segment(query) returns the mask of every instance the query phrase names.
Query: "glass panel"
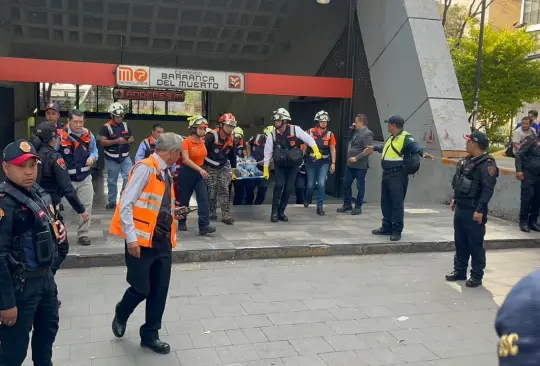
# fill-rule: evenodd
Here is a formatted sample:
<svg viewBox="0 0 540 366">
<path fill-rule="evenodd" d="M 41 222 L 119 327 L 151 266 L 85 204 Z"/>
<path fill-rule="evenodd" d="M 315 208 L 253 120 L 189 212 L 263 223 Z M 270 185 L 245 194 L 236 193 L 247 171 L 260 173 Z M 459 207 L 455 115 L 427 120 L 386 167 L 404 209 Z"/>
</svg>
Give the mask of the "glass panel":
<svg viewBox="0 0 540 366">
<path fill-rule="evenodd" d="M 41 83 L 40 84 L 40 109 L 43 110 L 48 102 L 55 102 L 59 104 L 61 111 L 68 111 L 72 109 L 75 105 L 76 97 L 76 85 L 72 84 Z"/>
<path fill-rule="evenodd" d="M 113 93 L 113 88 L 111 87 L 97 86 L 98 92 L 98 112 L 107 112 L 110 105 L 114 102 Z"/>
<path fill-rule="evenodd" d="M 132 113 L 135 114 L 147 114 L 149 115 L 153 113 L 153 102 L 151 101 L 137 100 L 133 100 L 132 103 Z"/>
<path fill-rule="evenodd" d="M 165 101 L 154 101 L 154 107 L 153 114 L 158 115 L 165 115 L 166 113 L 166 105 Z"/>
<path fill-rule="evenodd" d="M 79 85 L 79 104 L 78 109 L 84 112 L 97 112 L 97 87 L 90 85 Z"/>
</svg>

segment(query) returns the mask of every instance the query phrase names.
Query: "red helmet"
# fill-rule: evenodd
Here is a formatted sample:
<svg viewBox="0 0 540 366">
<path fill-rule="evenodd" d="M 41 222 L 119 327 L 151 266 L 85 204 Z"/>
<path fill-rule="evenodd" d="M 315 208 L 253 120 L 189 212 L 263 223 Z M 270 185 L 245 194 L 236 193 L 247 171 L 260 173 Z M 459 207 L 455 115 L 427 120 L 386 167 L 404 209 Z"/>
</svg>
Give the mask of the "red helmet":
<svg viewBox="0 0 540 366">
<path fill-rule="evenodd" d="M 237 122 L 233 114 L 231 113 L 224 113 L 219 120 L 219 123 L 226 124 L 235 127 L 237 126 Z"/>
</svg>

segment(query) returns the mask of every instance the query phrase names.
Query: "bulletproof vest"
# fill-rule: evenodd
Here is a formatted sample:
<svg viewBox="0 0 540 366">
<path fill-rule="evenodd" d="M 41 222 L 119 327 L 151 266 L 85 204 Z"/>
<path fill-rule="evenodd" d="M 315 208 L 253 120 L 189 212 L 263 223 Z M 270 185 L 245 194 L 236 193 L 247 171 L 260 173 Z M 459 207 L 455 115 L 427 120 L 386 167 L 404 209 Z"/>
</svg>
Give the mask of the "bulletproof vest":
<svg viewBox="0 0 540 366">
<path fill-rule="evenodd" d="M 152 137 L 148 137 L 150 138 L 147 138 L 143 141 L 145 145 L 146 149 L 145 150 L 145 158 L 147 158 L 154 153 L 156 144 L 155 142 L 156 142 L 154 138 Z"/>
<path fill-rule="evenodd" d="M 38 152 L 38 155 L 41 161 L 41 164 L 38 164 L 38 177 L 36 181 L 51 197 L 53 205 L 55 206 L 61 203 L 61 198 L 57 182 L 56 176 L 53 169 L 53 165 L 58 163 L 54 160 L 52 156 L 56 151 L 46 145 L 43 145 Z"/>
<path fill-rule="evenodd" d="M 8 183 L 0 183 L 0 193 L 8 195 L 20 204 L 30 210 L 34 216 L 34 226 L 14 237 L 14 245 L 16 252 L 23 252 L 23 258 L 27 268 L 31 270 L 48 267 L 52 265 L 55 261 L 57 256 L 57 242 L 51 226 L 55 224 L 55 212 L 49 195 L 37 184 L 33 185 L 30 190 L 32 198 L 22 192 Z"/>
<path fill-rule="evenodd" d="M 120 145 L 116 144 L 117 145 L 105 146 L 104 149 L 104 154 L 105 158 L 109 160 L 113 160 L 120 163 L 129 156 L 130 150 L 130 144 L 124 144 Z M 106 136 L 108 140 L 115 140 L 121 137 L 127 139 L 131 136 L 126 122 L 122 122 L 117 125 L 109 122 L 105 124 L 108 131 L 108 136 Z"/>
<path fill-rule="evenodd" d="M 468 199 L 475 200 L 480 192 L 480 181 L 474 173 L 476 168 L 487 162 L 488 159 L 493 159 L 490 155 L 484 154 L 479 157 L 462 159 L 457 165 L 455 174 L 452 181 L 452 186 L 454 190 L 454 195 L 455 199 Z"/>
<path fill-rule="evenodd" d="M 264 157 L 264 149 L 266 141 L 266 136 L 261 134 L 257 134 L 259 135 L 256 135 L 251 145 L 251 156 L 257 161 L 263 161 Z"/>
<path fill-rule="evenodd" d="M 60 144 L 60 148 L 59 151 L 65 161 L 71 180 L 79 182 L 84 180 L 90 173 L 90 167 L 85 164 L 90 156 L 90 152 L 89 147 L 91 138 L 89 132 L 85 129 L 83 134 L 79 137 L 74 134 L 68 134 L 67 130 L 64 130 Z"/>
<path fill-rule="evenodd" d="M 171 234 L 171 229 L 173 218 L 171 211 L 172 196 L 171 189 L 173 178 L 168 168 L 165 175 L 165 192 L 164 192 L 153 235 L 153 240 L 152 247 L 157 249 L 164 248 L 169 249 L 171 244 L 170 236 Z M 158 177 L 159 180 L 164 180 L 160 170 Z"/>
</svg>

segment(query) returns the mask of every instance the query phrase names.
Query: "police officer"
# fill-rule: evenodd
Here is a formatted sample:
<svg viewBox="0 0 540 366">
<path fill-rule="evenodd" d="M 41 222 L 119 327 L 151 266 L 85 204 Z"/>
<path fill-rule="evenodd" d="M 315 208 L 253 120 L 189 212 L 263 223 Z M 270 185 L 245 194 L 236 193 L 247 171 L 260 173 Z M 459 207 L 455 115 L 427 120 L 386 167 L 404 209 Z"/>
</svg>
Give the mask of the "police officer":
<svg viewBox="0 0 540 366">
<path fill-rule="evenodd" d="M 540 137 L 533 135 L 526 138 L 515 156 L 515 160 L 516 178 L 521 181 L 521 198 L 519 224 L 521 231 L 526 232 L 531 232 L 529 230 L 540 231 L 540 227 L 537 222 L 539 216 L 540 206 L 540 148 L 538 144 L 540 141 Z"/>
<path fill-rule="evenodd" d="M 271 222 L 275 222 L 282 221 L 287 222 L 288 218 L 284 213 L 294 186 L 295 181 L 299 168 L 303 161 L 303 153 L 300 148 L 302 142 L 306 143 L 313 151 L 314 160 L 320 160 L 322 156 L 316 143 L 313 138 L 299 127 L 291 124 L 291 117 L 288 111 L 284 108 L 280 108 L 273 113 L 274 129 L 267 139 L 264 152 L 264 177 L 269 180 L 269 168 L 270 160 L 273 159 L 275 168 L 275 183 L 272 204 Z"/>
<path fill-rule="evenodd" d="M 434 159 L 434 157 L 419 146 L 419 145 L 409 133 L 403 130 L 405 121 L 402 117 L 395 115 L 384 121 L 387 125 L 388 131 L 390 135 L 383 146 L 367 147 L 362 154 L 366 154 L 376 151 L 382 154 L 382 159 L 381 164 L 383 171 L 383 175 L 381 185 L 381 206 L 383 218 L 381 228 L 372 231 L 372 235 L 390 235 L 390 241 L 400 241 L 404 223 L 404 200 L 406 195 L 408 184 L 408 165 L 405 159 L 410 159 L 414 162 L 415 155 L 430 159 Z"/>
<path fill-rule="evenodd" d="M 494 189 L 498 175 L 498 169 L 494 160 L 487 152 L 489 145 L 488 137 L 480 131 L 476 131 L 469 135 L 465 135 L 467 142 L 467 151 L 469 156 L 459 162 L 452 183 L 454 191 L 454 196 L 451 202 L 451 209 L 455 212 L 454 219 L 454 233 L 456 252 L 454 258 L 454 271 L 445 276 L 447 281 L 465 280 L 469 259 L 471 257 L 471 276 L 466 283 L 466 287 L 477 287 L 481 285 L 486 263 L 485 251 L 483 244 L 486 229 L 485 225 L 487 221 L 488 204 L 493 195 Z"/>
<path fill-rule="evenodd" d="M 161 134 L 164 133 L 164 128 L 159 124 L 153 124 L 151 136 L 148 137 L 141 142 L 135 156 L 135 161 L 136 163 L 143 159 L 148 157 L 153 154 L 155 149 L 155 145 Z"/>
<path fill-rule="evenodd" d="M 257 167 L 262 173 L 263 169 L 264 155 L 264 150 L 267 138 L 272 132 L 274 128 L 273 126 L 267 126 L 264 130 L 262 134 L 258 134 L 250 138 L 247 143 L 247 154 L 257 161 Z M 268 181 L 265 179 L 250 179 L 246 181 L 246 204 L 249 205 L 255 204 L 256 205 L 261 205 L 264 203 L 268 186 Z M 255 189 L 257 189 L 257 192 L 255 196 Z"/>
<path fill-rule="evenodd" d="M 38 174 L 38 157 L 35 149 L 27 140 L 19 140 L 10 144 L 4 149 L 2 167 L 6 176 L 6 181 L 0 185 L 0 272 L 0 365 L 19 366 L 25 361 L 32 328 L 32 357 L 34 365 L 52 365 L 52 348 L 58 329 L 59 319 L 57 303 L 57 289 L 52 270 L 57 254 L 57 245 L 65 240 L 65 228 L 55 217 L 56 213 L 50 196 L 35 182 Z"/>
</svg>

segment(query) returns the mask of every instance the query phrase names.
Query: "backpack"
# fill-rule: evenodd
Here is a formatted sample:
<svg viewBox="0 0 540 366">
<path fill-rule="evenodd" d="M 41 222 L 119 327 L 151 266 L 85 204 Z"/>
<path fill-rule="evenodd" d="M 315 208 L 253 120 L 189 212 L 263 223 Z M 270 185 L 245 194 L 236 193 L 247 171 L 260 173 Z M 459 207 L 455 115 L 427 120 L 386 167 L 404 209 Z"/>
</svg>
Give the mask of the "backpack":
<svg viewBox="0 0 540 366">
<path fill-rule="evenodd" d="M 413 154 L 404 156 L 402 152 L 397 151 L 392 142 L 391 143 L 390 145 L 393 150 L 398 156 L 403 157 L 404 167 L 405 165 L 405 170 L 408 175 L 414 175 L 419 171 L 420 167 L 420 156 L 417 154 Z"/>
</svg>

